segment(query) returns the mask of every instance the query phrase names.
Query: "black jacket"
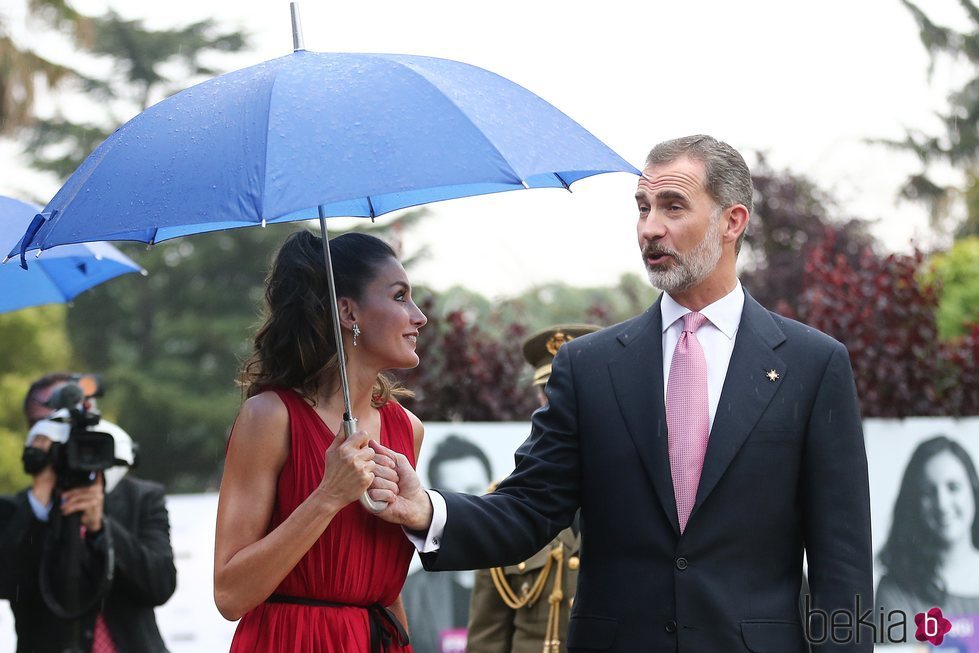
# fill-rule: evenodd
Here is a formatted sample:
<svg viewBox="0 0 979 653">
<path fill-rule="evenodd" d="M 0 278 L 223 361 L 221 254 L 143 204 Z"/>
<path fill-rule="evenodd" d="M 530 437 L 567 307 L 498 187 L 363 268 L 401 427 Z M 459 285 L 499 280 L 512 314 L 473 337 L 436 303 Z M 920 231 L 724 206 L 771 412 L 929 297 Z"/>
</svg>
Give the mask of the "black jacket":
<svg viewBox="0 0 979 653">
<path fill-rule="evenodd" d="M 119 653 L 165 653 L 166 648 L 156 624 L 153 608 L 167 601 L 175 590 L 176 579 L 163 486 L 127 476 L 106 496 L 103 531 L 95 537 L 86 538 L 81 558 L 83 597 L 93 595 L 105 574 L 106 560 L 114 559 L 113 579 L 103 600 L 81 619 L 81 644 L 84 650 L 90 650 L 96 612 L 101 610 Z M 64 647 L 70 623 L 55 616 L 42 601 L 38 580 L 42 551 L 50 530 L 49 524 L 34 518 L 25 490 L 15 496 L 0 498 L 0 597 L 9 600 L 15 618 L 18 643 L 17 653 L 60 653 Z"/>
</svg>

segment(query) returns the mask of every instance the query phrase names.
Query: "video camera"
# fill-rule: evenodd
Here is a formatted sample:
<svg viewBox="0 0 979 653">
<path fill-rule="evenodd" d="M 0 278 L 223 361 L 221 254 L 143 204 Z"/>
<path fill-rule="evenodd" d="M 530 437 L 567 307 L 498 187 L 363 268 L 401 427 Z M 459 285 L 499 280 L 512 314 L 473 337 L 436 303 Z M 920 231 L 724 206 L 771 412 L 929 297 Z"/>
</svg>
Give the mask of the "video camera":
<svg viewBox="0 0 979 653">
<path fill-rule="evenodd" d="M 104 395 L 104 388 L 98 375 L 82 375 L 73 375 L 67 382 L 56 389 L 44 404 L 55 411 L 51 415 L 34 427 L 38 434 L 48 436 L 52 443 L 44 462 L 51 464 L 57 475 L 59 489 L 63 490 L 91 485 L 97 479 L 97 473 L 118 465 L 129 465 L 134 461 L 121 459 L 116 456 L 116 443 L 110 428 L 115 426 L 106 423 L 100 428 L 101 415 L 95 410 L 90 408 L 90 399 Z M 25 469 L 27 463 L 25 452 Z"/>
</svg>

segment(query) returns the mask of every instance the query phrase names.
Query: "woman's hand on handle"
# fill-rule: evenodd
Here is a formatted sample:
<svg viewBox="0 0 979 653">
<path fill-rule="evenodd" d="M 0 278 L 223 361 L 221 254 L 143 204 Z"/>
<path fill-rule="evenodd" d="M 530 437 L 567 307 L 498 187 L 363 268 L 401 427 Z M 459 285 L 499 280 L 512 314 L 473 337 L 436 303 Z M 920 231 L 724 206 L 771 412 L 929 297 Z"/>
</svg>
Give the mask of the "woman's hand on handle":
<svg viewBox="0 0 979 653">
<path fill-rule="evenodd" d="M 339 509 L 356 500 L 369 488 L 374 480 L 376 465 L 374 461 L 375 452 L 369 445 L 369 434 L 365 431 L 358 431 L 347 437 L 342 429 L 325 453 L 325 468 L 323 478 L 317 491 L 323 500 Z"/>
</svg>

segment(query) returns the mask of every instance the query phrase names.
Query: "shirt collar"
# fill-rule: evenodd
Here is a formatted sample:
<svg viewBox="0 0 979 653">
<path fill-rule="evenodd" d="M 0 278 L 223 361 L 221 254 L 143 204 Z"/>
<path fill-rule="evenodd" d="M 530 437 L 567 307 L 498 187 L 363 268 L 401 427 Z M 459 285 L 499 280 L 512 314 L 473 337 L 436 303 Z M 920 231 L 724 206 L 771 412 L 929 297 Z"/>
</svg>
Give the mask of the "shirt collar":
<svg viewBox="0 0 979 653">
<path fill-rule="evenodd" d="M 733 339 L 740 323 L 743 310 L 745 294 L 738 279 L 736 286 L 731 292 L 699 311 L 720 331 L 729 339 Z M 664 292 L 661 303 L 662 325 L 663 333 L 678 320 L 691 311 L 687 308 L 677 303 L 669 294 Z"/>
</svg>

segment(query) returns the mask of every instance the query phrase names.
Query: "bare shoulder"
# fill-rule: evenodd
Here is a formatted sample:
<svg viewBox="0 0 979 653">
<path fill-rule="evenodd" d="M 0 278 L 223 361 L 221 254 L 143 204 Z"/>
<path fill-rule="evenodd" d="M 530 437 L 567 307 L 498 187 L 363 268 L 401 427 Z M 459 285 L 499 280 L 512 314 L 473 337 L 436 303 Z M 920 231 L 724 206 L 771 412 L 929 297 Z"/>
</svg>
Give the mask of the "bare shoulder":
<svg viewBox="0 0 979 653">
<path fill-rule="evenodd" d="M 282 400 L 275 392 L 265 391 L 247 399 L 242 405 L 239 415 L 239 421 L 244 420 L 251 422 L 259 422 L 265 425 L 272 425 L 277 423 L 288 424 L 288 410 Z"/>
<path fill-rule="evenodd" d="M 270 391 L 266 391 L 247 399 L 242 405 L 232 434 L 231 449 L 249 449 L 264 456 L 287 453 L 289 420 L 288 409 L 276 393 Z"/>
</svg>

